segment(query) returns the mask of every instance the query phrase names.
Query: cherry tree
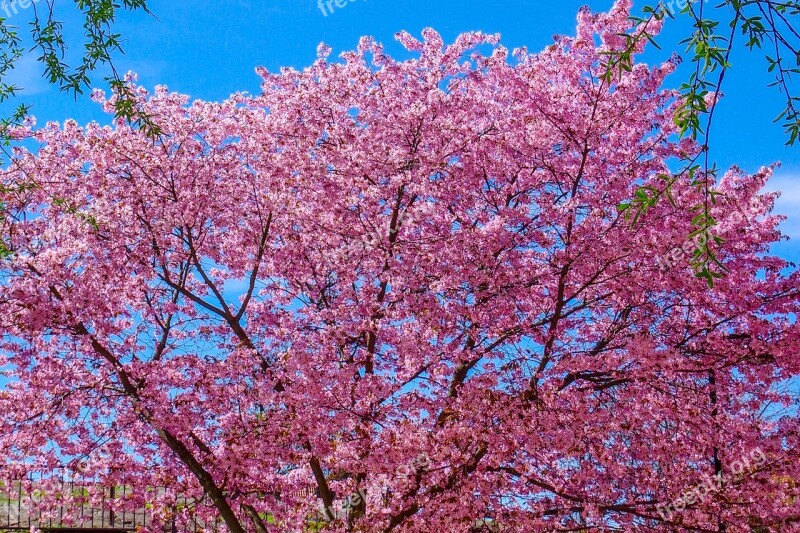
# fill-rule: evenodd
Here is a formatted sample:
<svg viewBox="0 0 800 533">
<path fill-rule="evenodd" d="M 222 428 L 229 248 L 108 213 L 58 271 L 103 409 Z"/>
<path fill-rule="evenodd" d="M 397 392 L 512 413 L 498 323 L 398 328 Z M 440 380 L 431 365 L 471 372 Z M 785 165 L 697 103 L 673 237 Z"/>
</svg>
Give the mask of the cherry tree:
<svg viewBox="0 0 800 533">
<path fill-rule="evenodd" d="M 653 67 L 637 63 L 612 82 L 602 76 L 605 55 L 628 44 L 630 2 L 618 1 L 609 13 L 579 12 L 576 37 L 560 37 L 541 53 L 505 49 L 494 36 L 470 32 L 447 46 L 434 30 L 397 36 L 411 58 L 395 60 L 370 38 L 332 62 L 324 45 L 312 67 L 260 72 L 263 92 L 216 102 L 195 101 L 160 86 L 151 94 L 130 78 L 128 96 L 160 126 L 156 139 L 118 119 L 110 126 L 68 122 L 13 130 L 22 143 L 2 176 L 7 255 L 0 270 L 1 364 L 7 379 L 0 393 L 0 450 L 4 478 L 66 465 L 107 484 L 133 487 L 135 506 L 149 500 L 155 516 L 168 515 L 171 494 L 208 499 L 192 512 L 223 521 L 228 531 L 416 531 L 634 529 L 737 531 L 799 530 L 797 405 L 798 273 L 785 261 L 768 253 L 781 218 L 770 213 L 776 195 L 760 193 L 773 168 L 750 174 L 733 167 L 713 187 L 714 240 L 727 273 L 710 287 L 690 268 L 697 238 L 687 239 L 702 190 L 677 182 L 670 197 L 633 222 L 616 209 L 642 187 L 659 187 L 676 161 L 700 149 L 691 139 L 678 140 L 673 115 L 680 98 L 662 86 L 678 60 Z M 112 114 L 117 96 L 95 93 L 95 99 Z M 169 490 L 156 499 L 146 489 L 155 485 Z"/>
</svg>

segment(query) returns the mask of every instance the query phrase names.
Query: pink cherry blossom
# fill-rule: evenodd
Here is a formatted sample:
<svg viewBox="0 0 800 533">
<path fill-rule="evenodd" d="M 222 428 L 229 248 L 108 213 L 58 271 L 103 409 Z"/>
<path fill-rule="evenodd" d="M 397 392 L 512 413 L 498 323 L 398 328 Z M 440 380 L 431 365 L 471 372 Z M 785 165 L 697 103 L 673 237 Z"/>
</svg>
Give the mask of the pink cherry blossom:
<svg viewBox="0 0 800 533">
<path fill-rule="evenodd" d="M 2 228 L 12 255 L 0 264 L 0 364 L 8 378 L 0 393 L 0 478 L 65 466 L 106 484 L 132 487 L 131 506 L 151 500 L 154 516 L 166 516 L 176 495 L 211 499 L 195 513 L 224 521 L 228 531 L 300 531 L 315 516 L 332 531 L 467 531 L 479 524 L 508 531 L 580 530 L 745 530 L 757 524 L 783 531 L 797 531 L 800 466 L 797 449 L 798 273 L 768 250 L 780 238 L 771 195 L 759 193 L 772 168 L 750 175 L 734 167 L 721 180 L 714 215 L 726 225 L 718 254 L 730 272 L 710 290 L 685 261 L 663 271 L 656 259 L 687 241 L 698 193 L 683 180 L 675 187 L 676 206 L 662 201 L 632 228 L 615 209 L 642 185 L 659 186 L 680 155 L 698 147 L 675 138 L 675 93 L 662 87 L 675 65 L 636 65 L 611 86 L 601 79 L 604 52 L 623 46 L 631 2 L 621 0 L 607 15 L 581 11 L 576 38 L 560 37 L 542 53 L 508 52 L 493 35 L 465 34 L 448 46 L 434 30 L 397 36 L 414 57 L 396 61 L 370 38 L 335 61 L 323 44 L 316 62 L 304 70 L 258 71 L 264 82 L 259 96 L 238 94 L 223 102 L 192 101 L 184 95 L 130 85 L 140 107 L 164 132 L 156 140 L 125 124 L 52 124 L 22 132 L 37 149 L 20 149 L 3 174 Z M 712 475 L 735 480 L 678 511 L 660 512 Z M 756 449 L 767 459 L 736 478 L 727 474 Z M 92 95 L 110 112 L 115 96 Z M 154 485 L 169 489 L 156 497 L 145 490 Z"/>
</svg>

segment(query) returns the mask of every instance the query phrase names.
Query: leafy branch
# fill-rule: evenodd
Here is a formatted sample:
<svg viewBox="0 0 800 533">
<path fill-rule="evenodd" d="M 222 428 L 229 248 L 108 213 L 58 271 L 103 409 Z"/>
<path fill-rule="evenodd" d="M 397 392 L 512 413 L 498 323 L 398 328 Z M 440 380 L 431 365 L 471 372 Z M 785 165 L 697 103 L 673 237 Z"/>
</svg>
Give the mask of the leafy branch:
<svg viewBox="0 0 800 533">
<path fill-rule="evenodd" d="M 54 16 L 54 0 L 32 3 L 33 19 L 30 23 L 31 52 L 38 52 L 37 60 L 41 67 L 43 77 L 51 84 L 76 98 L 91 86 L 91 74 L 104 66 L 111 68 L 111 75 L 104 79 L 120 95 L 115 106 L 115 116 L 143 129 L 150 136 L 158 136 L 160 132 L 155 125 L 131 100 L 129 93 L 118 90 L 124 83 L 114 67 L 113 55 L 124 53 L 122 46 L 122 35 L 113 29 L 119 12 L 140 10 L 150 14 L 146 0 L 73 0 L 74 6 L 83 16 L 84 37 L 81 58 L 72 64 L 67 62 L 67 52 L 70 45 L 64 37 L 64 23 Z M 21 88 L 7 81 L 9 76 L 24 55 L 25 49 L 22 38 L 17 27 L 11 25 L 8 18 L 0 18 L 0 103 L 16 97 Z M 0 141 L 7 143 L 11 140 L 9 133 L 10 129 L 20 124 L 31 108 L 22 102 L 10 116 L 0 118 Z"/>
<path fill-rule="evenodd" d="M 674 2 L 666 3 L 662 0 L 657 6 L 646 5 L 641 16 L 630 16 L 636 31 L 623 34 L 627 44 L 620 50 L 609 52 L 603 73 L 604 79 L 613 80 L 632 68 L 634 51 L 644 39 L 657 45 L 655 35 L 647 29 L 651 21 L 689 17 L 692 23 L 692 34 L 681 41 L 695 69 L 678 89 L 680 100 L 674 118 L 680 137 L 690 137 L 698 143 L 701 157 L 685 154 L 683 170 L 668 176 L 662 176 L 664 189 L 648 186 L 639 187 L 631 200 L 619 205 L 618 209 L 634 224 L 665 195 L 672 201 L 671 189 L 680 179 L 688 179 L 690 184 L 702 194 L 702 202 L 690 208 L 693 213 L 691 238 L 700 234 L 712 234 L 716 222 L 710 211 L 720 193 L 714 190 L 718 170 L 710 159 L 711 135 L 716 104 L 721 94 L 726 74 L 731 67 L 730 59 L 738 32 L 745 38 L 743 46 L 751 52 L 770 44 L 770 53 L 766 55 L 767 71 L 776 77 L 768 86 L 777 87 L 786 100 L 785 107 L 774 122 L 781 122 L 787 136 L 787 145 L 794 145 L 800 136 L 799 98 L 792 86 L 792 75 L 800 73 L 800 34 L 793 24 L 800 11 L 800 0 L 723 0 L 711 10 L 705 8 L 704 1 L 690 0 L 676 13 L 673 9 Z M 712 288 L 714 280 L 723 276 L 727 270 L 712 248 L 725 242 L 717 237 L 702 240 L 690 263 L 697 276 L 705 279 Z"/>
</svg>

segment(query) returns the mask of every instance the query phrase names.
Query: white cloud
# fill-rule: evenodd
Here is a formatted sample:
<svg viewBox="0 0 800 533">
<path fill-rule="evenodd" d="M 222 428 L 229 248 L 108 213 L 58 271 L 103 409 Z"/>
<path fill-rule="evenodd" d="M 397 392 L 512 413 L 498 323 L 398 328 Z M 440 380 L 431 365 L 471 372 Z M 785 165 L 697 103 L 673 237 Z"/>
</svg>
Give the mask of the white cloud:
<svg viewBox="0 0 800 533">
<path fill-rule="evenodd" d="M 16 86 L 21 90 L 17 91 L 19 95 L 28 95 L 39 94 L 47 91 L 51 87 L 43 76 L 43 71 L 44 67 L 37 59 L 37 54 L 33 53 L 28 53 L 22 57 L 15 63 L 14 68 L 8 75 L 8 83 Z"/>
<path fill-rule="evenodd" d="M 776 202 L 774 212 L 789 217 L 781 225 L 781 230 L 795 241 L 800 240 L 800 174 L 784 173 L 777 172 L 770 180 L 764 190 L 771 191 L 781 191 L 781 195 Z"/>
</svg>

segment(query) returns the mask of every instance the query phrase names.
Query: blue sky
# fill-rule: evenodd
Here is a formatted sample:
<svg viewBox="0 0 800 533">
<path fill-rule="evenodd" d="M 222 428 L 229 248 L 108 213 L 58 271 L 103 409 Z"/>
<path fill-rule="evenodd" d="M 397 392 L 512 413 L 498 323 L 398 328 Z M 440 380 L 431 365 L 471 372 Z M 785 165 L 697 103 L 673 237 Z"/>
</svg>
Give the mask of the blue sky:
<svg viewBox="0 0 800 533">
<path fill-rule="evenodd" d="M 200 99 L 221 99 L 236 91 L 258 92 L 260 82 L 253 69 L 261 64 L 274 72 L 282 66 L 304 67 L 314 60 L 317 46 L 322 40 L 333 47 L 335 52 L 354 48 L 362 35 L 370 35 L 386 45 L 389 52 L 401 52 L 393 37 L 399 29 L 418 34 L 423 27 L 432 26 L 449 41 L 462 31 L 477 30 L 500 33 L 507 48 L 525 45 L 531 50 L 539 50 L 551 43 L 553 34 L 573 34 L 577 9 L 586 4 L 596 10 L 608 10 L 613 0 L 587 1 L 498 0 L 494 1 L 412 0 L 352 0 L 323 14 L 316 0 L 236 0 L 224 1 L 149 0 L 154 16 L 125 13 L 120 19 L 119 29 L 126 38 L 126 55 L 116 61 L 120 71 L 136 70 L 140 82 L 149 88 L 158 83 Z M 726 81 L 725 96 L 715 120 L 712 155 L 723 168 L 735 163 L 750 171 L 778 160 L 784 163 L 770 187 L 784 192 L 777 209 L 791 217 L 783 226 L 786 233 L 800 240 L 800 146 L 784 147 L 785 136 L 780 126 L 771 121 L 782 109 L 782 99 L 776 90 L 765 87 L 771 80 L 762 57 L 741 53 L 733 57 L 734 67 Z M 49 87 L 40 77 L 32 56 L 25 60 L 16 74 L 25 101 L 31 104 L 40 124 L 48 120 L 108 120 L 87 97 L 77 101 Z M 659 61 L 682 49 L 676 42 L 687 29 L 686 20 L 671 21 L 660 39 L 663 51 L 653 50 L 644 57 L 649 62 Z M 22 8 L 16 0 L 7 22 L 24 27 L 32 16 L 32 7 Z M 800 250 L 796 243 L 782 243 L 775 248 L 780 255 L 800 260 Z M 679 71 L 667 83 L 677 87 L 683 78 Z M 63 12 L 67 21 L 78 21 L 74 13 Z"/>
</svg>

